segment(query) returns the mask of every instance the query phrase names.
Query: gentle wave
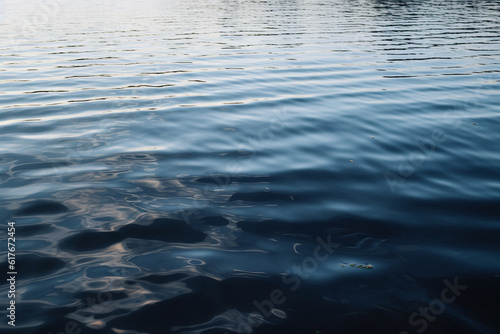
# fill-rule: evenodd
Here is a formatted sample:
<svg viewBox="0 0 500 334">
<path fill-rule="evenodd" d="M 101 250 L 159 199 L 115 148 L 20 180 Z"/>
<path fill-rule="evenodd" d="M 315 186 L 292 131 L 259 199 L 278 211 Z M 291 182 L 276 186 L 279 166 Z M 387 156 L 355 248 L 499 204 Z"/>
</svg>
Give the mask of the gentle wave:
<svg viewBox="0 0 500 334">
<path fill-rule="evenodd" d="M 425 333 L 497 333 L 498 285 L 499 200 L 500 26 L 498 1 L 260 1 L 121 1 L 49 2 L 8 0 L 0 2 L 0 222 L 16 221 L 18 282 L 16 329 L 0 321 L 0 330 L 27 333 L 60 333 L 71 327 L 84 333 L 394 333 L 419 331 L 425 323 Z M 418 316 L 418 326 L 408 318 L 441 296 L 444 287 L 456 281 L 468 287 L 431 320 Z M 4 297 L 9 289 L 5 280 L 0 286 Z M 6 228 L 2 229 L 2 246 L 7 238 Z"/>
</svg>

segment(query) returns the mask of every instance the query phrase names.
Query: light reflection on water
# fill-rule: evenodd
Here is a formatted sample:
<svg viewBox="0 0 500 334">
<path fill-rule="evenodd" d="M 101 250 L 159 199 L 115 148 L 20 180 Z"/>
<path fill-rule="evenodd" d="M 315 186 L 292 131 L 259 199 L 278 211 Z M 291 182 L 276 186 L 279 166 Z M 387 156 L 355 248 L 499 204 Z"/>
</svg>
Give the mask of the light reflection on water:
<svg viewBox="0 0 500 334">
<path fill-rule="evenodd" d="M 500 48 L 499 1 L 237 1 L 62 1 L 9 0 L 0 2 L 0 214 L 3 221 L 16 220 L 18 244 L 18 331 L 25 333 L 61 332 L 71 320 L 85 333 L 219 333 L 248 332 L 241 319 L 256 318 L 255 333 L 347 333 L 416 331 L 407 317 L 440 295 L 444 280 L 456 277 L 469 288 L 426 328 L 426 333 L 496 333 L 498 306 L 491 298 L 498 290 L 498 225 L 500 192 L 498 142 Z M 278 288 L 287 300 L 265 315 L 255 306 Z M 341 245 L 315 266 L 319 238 Z M 374 265 L 372 270 L 340 264 Z"/>
</svg>

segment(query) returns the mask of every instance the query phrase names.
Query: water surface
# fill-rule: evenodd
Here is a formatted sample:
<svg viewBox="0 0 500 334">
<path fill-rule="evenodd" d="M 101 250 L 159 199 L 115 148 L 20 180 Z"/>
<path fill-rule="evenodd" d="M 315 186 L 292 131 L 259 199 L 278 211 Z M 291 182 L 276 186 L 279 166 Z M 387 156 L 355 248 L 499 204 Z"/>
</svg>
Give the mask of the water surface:
<svg viewBox="0 0 500 334">
<path fill-rule="evenodd" d="M 16 221 L 18 281 L 16 332 L 33 333 L 167 333 L 498 333 L 500 266 L 498 261 L 500 234 L 500 1 L 463 1 L 340 1 L 254 1 L 104 0 L 47 2 L 6 0 L 0 4 L 0 212 L 2 253 L 6 249 L 7 221 Z M 417 313 L 424 307 L 436 311 L 426 317 Z M 1 332 L 14 330 L 3 320 L 0 325 Z M 462 287 L 454 296 L 448 284 Z M 8 290 L 5 280 L 1 287 L 3 299 Z"/>
</svg>

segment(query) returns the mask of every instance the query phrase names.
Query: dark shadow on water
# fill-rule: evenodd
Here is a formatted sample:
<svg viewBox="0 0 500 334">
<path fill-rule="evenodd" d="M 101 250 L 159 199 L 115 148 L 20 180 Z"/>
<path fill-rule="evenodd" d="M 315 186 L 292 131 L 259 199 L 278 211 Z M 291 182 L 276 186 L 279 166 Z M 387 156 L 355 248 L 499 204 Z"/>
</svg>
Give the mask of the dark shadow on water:
<svg viewBox="0 0 500 334">
<path fill-rule="evenodd" d="M 149 240 L 158 240 L 168 242 L 195 243 L 203 241 L 206 235 L 202 232 L 198 231 L 180 220 L 167 218 L 154 219 L 150 225 L 141 225 L 134 223 L 126 225 L 116 231 L 108 232 L 80 232 L 59 242 L 61 248 L 75 251 L 87 251 L 94 250 L 110 246 L 127 238 L 133 238 Z"/>
</svg>

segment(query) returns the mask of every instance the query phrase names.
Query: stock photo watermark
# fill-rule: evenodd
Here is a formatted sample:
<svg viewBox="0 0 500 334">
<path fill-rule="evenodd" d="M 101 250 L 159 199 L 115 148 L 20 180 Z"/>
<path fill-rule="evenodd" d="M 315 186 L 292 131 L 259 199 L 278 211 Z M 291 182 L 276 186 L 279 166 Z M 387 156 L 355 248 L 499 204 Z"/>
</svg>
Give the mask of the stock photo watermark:
<svg viewBox="0 0 500 334">
<path fill-rule="evenodd" d="M 292 268 L 281 276 L 281 281 L 288 287 L 287 291 L 280 289 L 274 289 L 269 294 L 269 298 L 262 300 L 255 300 L 251 303 L 257 309 L 246 316 L 238 315 L 237 320 L 239 326 L 235 329 L 237 333 L 248 334 L 252 333 L 254 329 L 260 326 L 264 323 L 265 319 L 274 316 L 281 319 L 286 319 L 287 315 L 279 306 L 285 304 L 287 300 L 287 293 L 294 292 L 298 290 L 303 281 L 307 280 L 310 276 L 313 273 L 318 269 L 320 264 L 328 260 L 336 249 L 340 247 L 340 244 L 332 242 L 332 236 L 328 235 L 326 239 L 319 237 L 315 238 L 318 245 L 314 248 L 313 255 L 304 258 L 299 265 L 293 265 Z"/>
<path fill-rule="evenodd" d="M 415 141 L 416 149 L 411 152 L 407 156 L 399 155 L 398 159 L 399 163 L 396 171 L 385 170 L 384 177 L 389 188 L 393 193 L 397 191 L 397 186 L 403 183 L 415 173 L 417 168 L 423 164 L 434 155 L 439 146 L 447 141 L 449 136 L 464 125 L 464 120 L 467 116 L 465 111 L 470 110 L 479 105 L 481 95 L 493 93 L 491 88 L 485 88 L 483 82 L 479 87 L 474 90 L 474 96 L 465 101 L 455 104 L 452 111 L 445 112 L 441 115 L 441 119 L 445 122 L 442 126 L 430 130 L 427 138 L 420 138 Z M 493 74 L 489 74 L 489 81 L 494 81 Z M 472 125 L 478 125 L 478 122 L 471 122 Z"/>
<path fill-rule="evenodd" d="M 29 36 L 28 32 L 35 33 L 39 31 L 41 27 L 45 25 L 49 22 L 51 18 L 55 17 L 61 10 L 61 5 L 65 4 L 69 0 L 39 0 L 38 3 L 38 8 L 37 13 L 30 18 L 24 21 L 23 26 L 21 31 L 24 37 Z"/>
<path fill-rule="evenodd" d="M 223 173 L 211 173 L 210 178 L 213 182 L 206 184 L 203 188 L 202 194 L 197 198 L 193 199 L 193 208 L 181 212 L 182 218 L 186 223 L 190 223 L 190 217 L 209 205 L 209 200 L 213 197 L 215 193 L 225 189 L 231 184 L 231 176 L 242 168 L 242 163 L 238 161 L 227 162 Z M 276 133 L 280 131 L 287 126 L 286 121 L 286 117 L 288 112 L 285 108 L 278 111 L 273 111 L 273 116 L 267 127 L 260 129 L 255 136 L 247 138 L 246 141 L 239 145 L 238 152 L 245 152 L 246 163 L 250 159 L 255 159 L 258 153 L 258 150 L 266 147 L 270 141 L 274 138 Z"/>
<path fill-rule="evenodd" d="M 397 184 L 405 182 L 405 179 L 411 176 L 415 172 L 415 168 L 421 165 L 430 157 L 434 154 L 438 145 L 444 143 L 447 139 L 446 133 L 440 129 L 433 129 L 428 139 L 420 139 L 415 142 L 420 149 L 413 150 L 407 157 L 400 155 L 399 158 L 400 164 L 399 162 L 397 173 L 386 171 L 384 175 L 391 192 L 395 192 Z M 456 126 L 460 127 L 460 121 Z M 460 113 L 458 117 L 462 117 Z"/>
<path fill-rule="evenodd" d="M 419 307 L 418 311 L 412 313 L 408 319 L 409 325 L 413 327 L 419 333 L 424 333 L 430 322 L 434 322 L 437 318 L 440 315 L 446 310 L 446 306 L 454 302 L 462 293 L 465 290 L 469 287 L 467 285 L 459 284 L 457 276 L 455 277 L 452 282 L 446 278 L 443 282 L 445 286 L 441 291 L 439 298 L 431 300 L 427 306 Z M 402 331 L 398 334 L 411 334 L 407 331 Z"/>
<path fill-rule="evenodd" d="M 7 295 L 9 301 L 7 309 L 7 318 L 11 321 L 7 321 L 9 325 L 15 327 L 16 319 L 16 278 L 17 274 L 16 261 L 15 255 L 16 249 L 15 222 L 9 220 L 7 231 L 8 236 L 7 255 L 8 268 L 7 269 L 7 280 L 9 288 Z"/>
<path fill-rule="evenodd" d="M 47 24 L 61 12 L 62 5 L 63 5 L 69 2 L 68 0 L 37 0 L 34 6 L 29 6 L 33 14 L 29 14 L 20 22 L 16 21 L 8 23 L 19 26 L 18 35 L 13 38 L 7 38 L 2 41 L 5 43 L 11 45 L 21 44 L 29 41 L 33 34 L 39 33 Z M 6 7 L 5 3 L 0 8 L 3 11 L 0 14 L 0 19 L 3 21 L 8 22 L 8 17 L 3 12 Z"/>
<path fill-rule="evenodd" d="M 9 326 L 16 327 L 16 311 L 19 294 L 19 289 L 17 285 L 17 281 L 18 269 L 16 263 L 16 230 L 14 221 L 9 221 L 7 224 L 7 258 L 6 279 L 8 288 L 6 294 L 8 302 L 7 301 L 6 313 L 7 323 Z M 113 300 L 113 296 L 111 292 L 98 292 L 95 297 L 89 296 L 81 300 L 75 311 L 76 312 L 84 309 L 86 318 L 92 318 L 98 311 L 105 309 L 104 304 Z M 65 325 L 63 329 L 55 332 L 49 332 L 49 334 L 79 334 L 82 330 L 77 322 L 70 319 Z M 122 272 L 117 268 L 112 268 L 111 273 L 117 276 L 122 277 Z"/>
</svg>

